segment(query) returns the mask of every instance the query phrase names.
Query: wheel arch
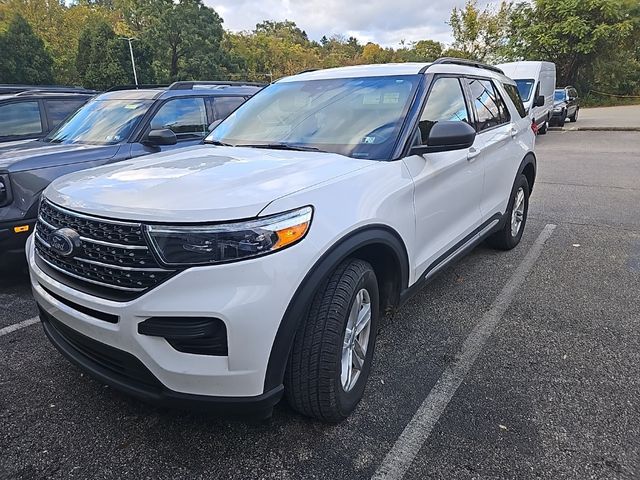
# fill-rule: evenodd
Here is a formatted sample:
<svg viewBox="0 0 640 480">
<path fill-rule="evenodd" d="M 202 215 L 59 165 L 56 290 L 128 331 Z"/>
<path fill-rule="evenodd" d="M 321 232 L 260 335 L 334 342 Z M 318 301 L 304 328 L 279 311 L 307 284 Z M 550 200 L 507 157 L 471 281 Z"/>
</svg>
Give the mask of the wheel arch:
<svg viewBox="0 0 640 480">
<path fill-rule="evenodd" d="M 533 190 L 537 172 L 537 160 L 535 154 L 532 152 L 530 152 L 525 155 L 518 169 L 517 175 L 523 174 L 527 179 L 529 186 L 530 194 Z"/>
<path fill-rule="evenodd" d="M 393 305 L 399 302 L 401 292 L 407 288 L 409 277 L 409 264 L 407 250 L 399 234 L 389 226 L 377 224 L 359 228 L 340 239 L 314 264 L 298 287 L 287 307 L 280 324 L 271 349 L 264 382 L 264 391 L 268 391 L 281 385 L 295 335 L 301 322 L 304 317 L 318 287 L 342 261 L 350 257 L 357 258 L 367 261 L 371 264 L 378 278 L 382 307 Z"/>
</svg>

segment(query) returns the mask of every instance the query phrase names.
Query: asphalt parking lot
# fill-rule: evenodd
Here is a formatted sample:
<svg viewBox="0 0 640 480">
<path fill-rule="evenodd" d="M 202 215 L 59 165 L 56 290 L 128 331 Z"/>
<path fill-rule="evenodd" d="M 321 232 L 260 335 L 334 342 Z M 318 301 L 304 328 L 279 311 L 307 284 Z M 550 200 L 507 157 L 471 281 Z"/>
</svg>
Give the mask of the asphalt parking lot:
<svg viewBox="0 0 640 480">
<path fill-rule="evenodd" d="M 67 478 L 348 479 L 391 478 L 424 479 L 526 478 L 625 479 L 640 478 L 640 133 L 553 131 L 537 139 L 539 174 L 531 201 L 529 221 L 521 245 L 509 252 L 496 252 L 482 246 L 452 268 L 447 269 L 383 325 L 365 398 L 354 415 L 339 425 L 324 425 L 299 416 L 281 403 L 268 423 L 228 421 L 197 414 L 160 410 L 131 399 L 93 381 L 61 357 L 47 341 L 38 323 L 0 336 L 0 478 Z M 0 330 L 36 316 L 26 277 L 17 267 L 3 273 L 0 282 Z M 432 409 L 435 390 L 440 411 Z"/>
</svg>

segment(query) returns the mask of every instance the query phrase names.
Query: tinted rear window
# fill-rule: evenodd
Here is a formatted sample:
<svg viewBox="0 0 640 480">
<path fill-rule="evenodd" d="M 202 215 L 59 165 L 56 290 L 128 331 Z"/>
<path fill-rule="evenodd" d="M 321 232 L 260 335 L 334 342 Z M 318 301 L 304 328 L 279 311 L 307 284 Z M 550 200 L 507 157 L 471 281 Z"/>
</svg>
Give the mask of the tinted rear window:
<svg viewBox="0 0 640 480">
<path fill-rule="evenodd" d="M 27 102 L 19 102 L 2 105 L 0 107 L 0 137 L 31 135 L 41 133 L 42 129 L 39 106 L 37 101 L 31 101 Z"/>
<path fill-rule="evenodd" d="M 47 115 L 49 122 L 49 128 L 52 129 L 56 127 L 72 113 L 85 103 L 85 99 L 66 99 L 64 100 L 46 100 L 46 107 Z"/>
<path fill-rule="evenodd" d="M 523 102 L 519 92 L 516 86 L 512 84 L 502 84 L 511 100 L 514 104 L 518 112 L 522 118 L 526 117 L 526 110 L 523 104 Z"/>
</svg>

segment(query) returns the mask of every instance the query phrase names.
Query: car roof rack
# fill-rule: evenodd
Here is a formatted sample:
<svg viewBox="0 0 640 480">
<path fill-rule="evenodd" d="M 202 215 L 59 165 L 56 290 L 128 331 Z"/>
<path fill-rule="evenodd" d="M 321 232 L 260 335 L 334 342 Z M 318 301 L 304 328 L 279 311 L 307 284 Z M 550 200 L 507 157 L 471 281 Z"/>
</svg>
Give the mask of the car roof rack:
<svg viewBox="0 0 640 480">
<path fill-rule="evenodd" d="M 168 88 L 168 90 L 191 90 L 198 86 L 227 87 L 251 86 L 256 87 L 263 87 L 266 85 L 263 83 L 255 82 L 233 81 L 178 81 L 171 84 Z"/>
<path fill-rule="evenodd" d="M 437 59 L 425 67 L 420 73 L 424 73 L 428 68 L 434 65 L 443 64 L 451 64 L 474 67 L 488 70 L 496 72 L 504 75 L 504 72 L 500 68 L 480 62 L 472 60 L 465 59 L 452 57 L 442 57 Z"/>
<path fill-rule="evenodd" d="M 139 85 L 131 84 L 126 85 L 120 85 L 114 86 L 108 89 L 107 92 L 119 91 L 126 90 L 153 89 L 165 89 L 170 85 L 166 84 L 137 84 Z"/>
<path fill-rule="evenodd" d="M 93 94 L 98 93 L 96 90 L 86 89 L 82 87 L 77 87 L 46 85 L 40 85 L 36 86 L 32 85 L 20 85 L 2 84 L 0 87 L 0 93 L 5 94 L 28 95 L 32 94 L 53 93 L 82 93 Z"/>
</svg>

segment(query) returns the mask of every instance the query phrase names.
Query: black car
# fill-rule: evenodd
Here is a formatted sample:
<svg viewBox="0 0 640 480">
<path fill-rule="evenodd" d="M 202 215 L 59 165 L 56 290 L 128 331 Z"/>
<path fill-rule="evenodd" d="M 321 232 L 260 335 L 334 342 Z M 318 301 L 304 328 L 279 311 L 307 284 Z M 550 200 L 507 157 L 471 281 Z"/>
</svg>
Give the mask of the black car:
<svg viewBox="0 0 640 480">
<path fill-rule="evenodd" d="M 251 96 L 262 88 L 261 84 L 230 82 L 177 82 L 166 88 L 123 90 L 104 93 L 95 97 L 78 110 L 54 131 L 42 139 L 11 143 L 0 147 L 0 267 L 8 254 L 21 252 L 35 222 L 41 192 L 56 178 L 71 172 L 200 143 L 215 123 L 228 115 Z"/>
<path fill-rule="evenodd" d="M 554 93 L 554 105 L 551 118 L 551 125 L 564 126 L 567 117 L 571 122 L 576 122 L 578 117 L 579 108 L 579 99 L 578 94 L 575 88 L 567 85 L 567 87 L 556 89 Z"/>
<path fill-rule="evenodd" d="M 74 112 L 98 92 L 81 88 L 65 87 L 52 87 L 9 85 L 0 85 L 0 144 L 11 141 L 42 138 L 61 123 L 64 119 Z"/>
</svg>

